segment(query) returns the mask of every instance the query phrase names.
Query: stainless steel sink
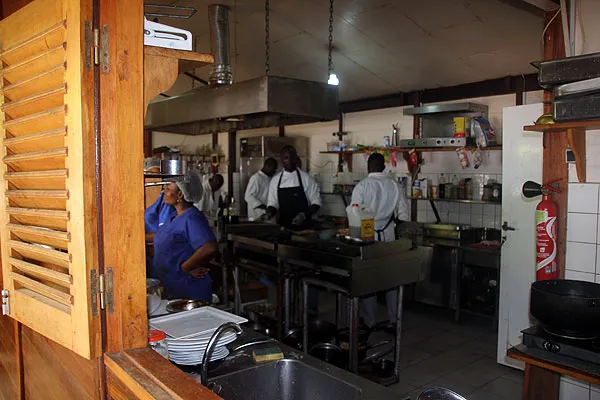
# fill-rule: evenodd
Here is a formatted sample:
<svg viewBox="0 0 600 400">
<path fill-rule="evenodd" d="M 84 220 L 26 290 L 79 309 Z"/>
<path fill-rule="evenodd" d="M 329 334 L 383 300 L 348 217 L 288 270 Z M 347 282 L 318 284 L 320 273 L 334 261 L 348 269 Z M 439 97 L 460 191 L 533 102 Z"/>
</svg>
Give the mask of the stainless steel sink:
<svg viewBox="0 0 600 400">
<path fill-rule="evenodd" d="M 359 388 L 297 360 L 283 359 L 278 361 L 249 368 L 210 379 L 209 381 L 221 385 L 222 389 L 220 396 L 227 400 L 243 399 L 252 400 L 319 400 L 342 399 L 349 400 L 362 398 L 362 390 Z"/>
</svg>

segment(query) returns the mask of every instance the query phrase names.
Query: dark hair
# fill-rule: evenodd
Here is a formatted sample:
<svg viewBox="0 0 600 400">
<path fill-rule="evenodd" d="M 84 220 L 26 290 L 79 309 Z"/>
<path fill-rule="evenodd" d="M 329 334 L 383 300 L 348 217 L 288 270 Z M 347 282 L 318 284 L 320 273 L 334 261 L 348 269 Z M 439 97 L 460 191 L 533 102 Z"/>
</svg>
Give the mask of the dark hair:
<svg viewBox="0 0 600 400">
<path fill-rule="evenodd" d="M 214 180 L 216 181 L 220 181 L 222 185 L 223 183 L 224 185 L 224 177 L 220 174 L 215 174 L 213 177 Z"/>
<path fill-rule="evenodd" d="M 272 157 L 270 157 L 266 159 L 264 163 L 264 166 L 271 167 L 274 169 L 277 169 L 278 165 L 277 161 Z"/>
<path fill-rule="evenodd" d="M 282 155 L 287 152 L 288 152 L 292 155 L 298 156 L 297 155 L 297 151 L 294 147 L 290 145 L 285 145 L 281 150 L 280 154 Z"/>
<path fill-rule="evenodd" d="M 382 172 L 385 168 L 385 159 L 383 155 L 378 153 L 373 153 L 369 156 L 368 161 L 368 171 L 371 172 Z"/>
</svg>

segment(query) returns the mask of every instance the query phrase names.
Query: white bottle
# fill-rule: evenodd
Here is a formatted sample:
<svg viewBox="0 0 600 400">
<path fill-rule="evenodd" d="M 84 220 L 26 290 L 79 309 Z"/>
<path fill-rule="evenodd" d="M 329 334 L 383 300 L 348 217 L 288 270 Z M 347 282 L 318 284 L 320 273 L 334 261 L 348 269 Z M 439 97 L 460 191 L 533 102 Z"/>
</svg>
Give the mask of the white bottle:
<svg viewBox="0 0 600 400">
<path fill-rule="evenodd" d="M 348 217 L 351 237 L 359 239 L 363 241 L 373 241 L 375 238 L 375 226 L 374 219 L 375 213 L 368 208 L 355 203 L 347 207 L 346 210 Z"/>
</svg>

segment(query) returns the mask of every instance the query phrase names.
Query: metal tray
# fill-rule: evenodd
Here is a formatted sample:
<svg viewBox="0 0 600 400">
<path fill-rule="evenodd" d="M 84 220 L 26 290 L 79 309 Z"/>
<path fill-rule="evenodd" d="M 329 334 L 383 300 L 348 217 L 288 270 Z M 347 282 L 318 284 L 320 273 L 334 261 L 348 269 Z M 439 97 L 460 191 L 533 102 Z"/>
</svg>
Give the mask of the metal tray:
<svg viewBox="0 0 600 400">
<path fill-rule="evenodd" d="M 551 89 L 555 86 L 567 83 L 575 82 L 600 77 L 600 53 L 594 53 L 585 55 L 535 63 L 532 64 L 539 68 L 538 77 L 540 86 L 546 89 Z"/>
<path fill-rule="evenodd" d="M 172 338 L 179 339 L 205 336 L 210 337 L 217 328 L 224 323 L 229 322 L 240 324 L 248 321 L 247 319 L 212 307 L 208 306 L 192 310 L 155 318 L 149 321 L 151 328 L 161 330 Z"/>
<path fill-rule="evenodd" d="M 592 79 L 565 84 L 555 87 L 553 91 L 554 97 L 556 99 L 568 97 L 580 96 L 592 94 L 600 92 L 600 78 L 594 78 Z"/>
<path fill-rule="evenodd" d="M 556 122 L 560 122 L 575 121 L 593 119 L 600 119 L 600 95 L 591 95 L 589 96 L 568 98 L 555 100 L 553 104 L 553 117 Z"/>
</svg>

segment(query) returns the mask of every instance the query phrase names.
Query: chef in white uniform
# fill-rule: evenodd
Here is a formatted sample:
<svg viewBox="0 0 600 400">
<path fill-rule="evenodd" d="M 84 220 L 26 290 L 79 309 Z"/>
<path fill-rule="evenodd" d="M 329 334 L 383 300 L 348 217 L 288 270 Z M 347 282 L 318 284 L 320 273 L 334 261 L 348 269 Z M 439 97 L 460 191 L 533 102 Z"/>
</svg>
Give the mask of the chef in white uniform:
<svg viewBox="0 0 600 400">
<path fill-rule="evenodd" d="M 259 218 L 266 212 L 268 201 L 269 188 L 272 176 L 275 174 L 278 165 L 276 160 L 273 158 L 268 158 L 265 161 L 262 169 L 258 172 L 250 177 L 244 198 L 248 205 L 248 216 L 251 222 Z"/>
<path fill-rule="evenodd" d="M 200 201 L 194 204 L 198 209 L 204 213 L 206 217 L 212 218 L 216 218 L 219 210 L 221 195 L 221 189 L 224 183 L 224 179 L 222 175 L 216 174 L 209 178 L 207 174 L 202 177 L 203 196 Z"/>
<path fill-rule="evenodd" d="M 270 183 L 267 208 L 267 217 L 271 218 L 277 214 L 279 214 L 277 222 L 286 228 L 295 229 L 307 229 L 311 227 L 311 216 L 317 213 L 321 205 L 320 191 L 318 185 L 310 175 L 298 167 L 299 159 L 295 148 L 291 146 L 285 146 L 281 152 L 281 162 L 284 169 L 273 177 Z"/>
<path fill-rule="evenodd" d="M 376 241 L 395 241 L 395 230 L 396 222 L 408 220 L 409 216 L 409 208 L 407 196 L 400 184 L 384 173 L 385 165 L 385 160 L 383 155 L 374 152 L 368 159 L 368 176 L 356 185 L 353 191 L 351 203 L 363 205 L 370 208 L 375 214 L 375 223 Z M 371 327 L 376 323 L 375 318 L 377 303 L 376 295 L 362 299 L 363 311 L 366 325 Z M 397 290 L 391 290 L 386 293 L 387 310 L 390 323 L 395 326 L 397 299 Z"/>
</svg>

